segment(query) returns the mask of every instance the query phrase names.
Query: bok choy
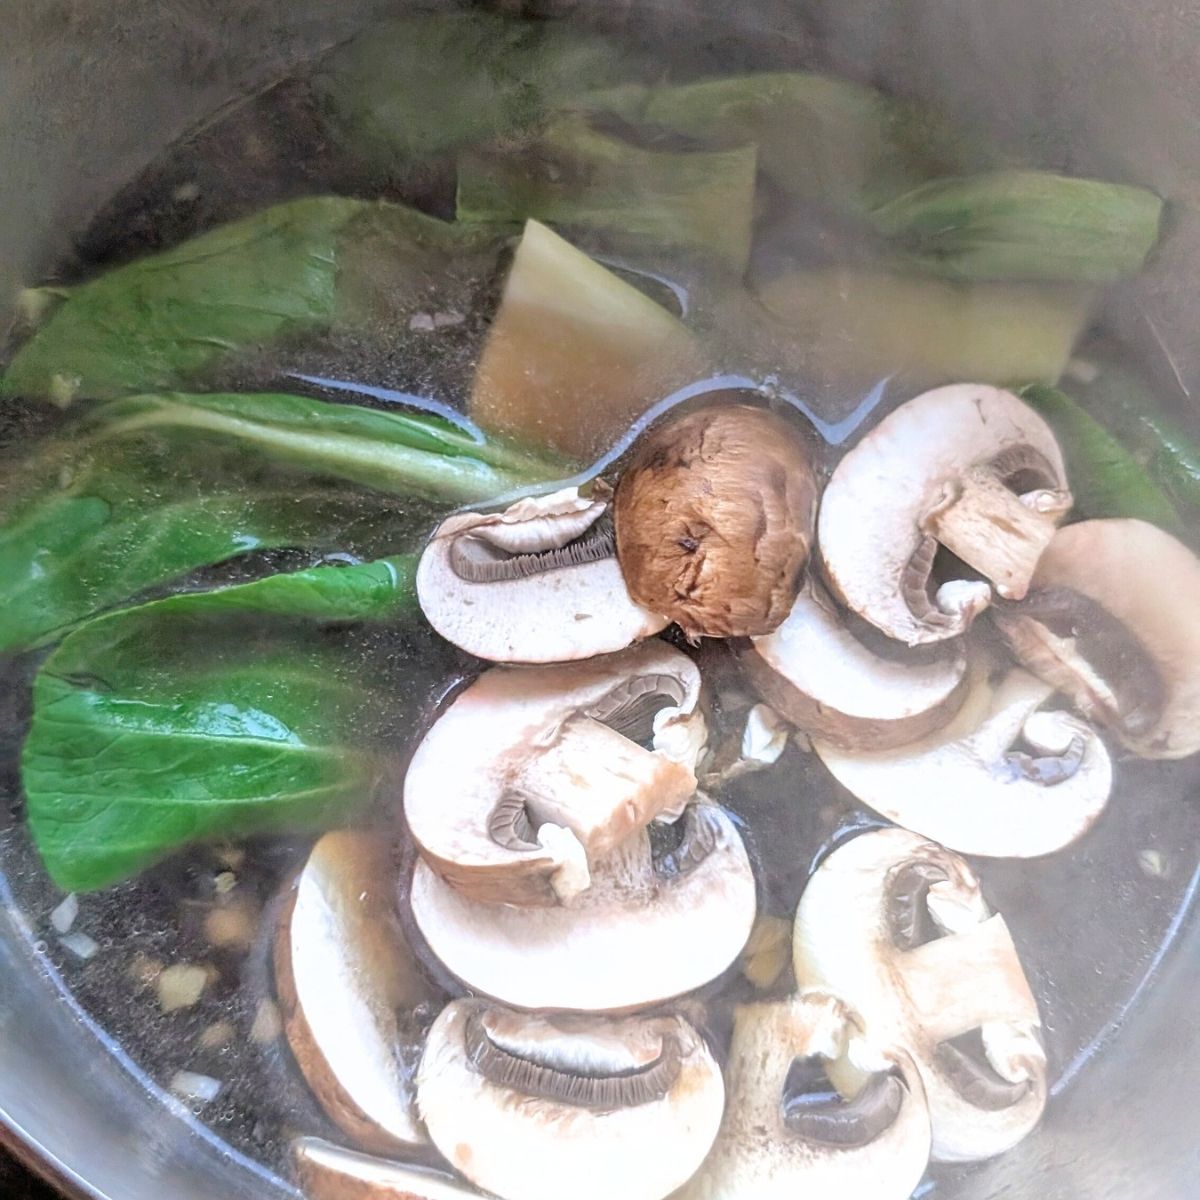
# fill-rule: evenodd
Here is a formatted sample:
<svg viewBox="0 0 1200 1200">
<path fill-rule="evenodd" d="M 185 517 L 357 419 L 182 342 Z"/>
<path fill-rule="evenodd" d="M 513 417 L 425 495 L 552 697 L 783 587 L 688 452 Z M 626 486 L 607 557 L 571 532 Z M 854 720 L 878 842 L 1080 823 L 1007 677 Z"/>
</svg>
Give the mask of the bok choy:
<svg viewBox="0 0 1200 1200">
<path fill-rule="evenodd" d="M 1184 430 L 1163 400 L 1143 378 L 1105 358 L 1077 363 L 1062 385 L 1070 395 L 1123 444 L 1186 519 L 1190 530 L 1200 516 L 1200 444 Z"/>
<path fill-rule="evenodd" d="M 1129 449 L 1081 405 L 1059 389 L 1042 386 L 1033 386 L 1023 390 L 1022 395 L 1050 424 L 1064 453 L 1077 515 L 1086 518 L 1135 518 L 1147 521 L 1174 533 L 1182 531 L 1180 515 L 1167 496 Z"/>
<path fill-rule="evenodd" d="M 326 61 L 314 82 L 335 132 L 383 174 L 474 142 L 517 136 L 580 91 L 603 86 L 637 69 L 633 56 L 603 38 L 560 23 L 531 23 L 480 12 L 413 15 L 373 26 L 369 32 L 338 49 Z"/>
<path fill-rule="evenodd" d="M 107 399 L 135 392 L 178 389 L 197 385 L 220 366 L 281 339 L 354 321 L 363 315 L 364 297 L 385 284 L 389 293 L 422 300 L 431 283 L 442 278 L 448 260 L 496 251 L 496 239 L 478 230 L 466 231 L 401 206 L 322 196 L 288 202 L 203 234 L 167 251 L 116 268 L 74 288 L 43 319 L 0 376 L 0 395 L 45 399 L 64 405 L 76 398 Z"/>
<path fill-rule="evenodd" d="M 88 890 L 119 882 L 192 842 L 267 832 L 301 832 L 345 821 L 365 805 L 407 732 L 406 693 L 387 692 L 384 663 L 372 662 L 353 634 L 330 636 L 321 626 L 404 620 L 415 612 L 413 558 L 401 557 L 349 567 L 321 567 L 209 592 L 175 596 L 97 618 L 68 636 L 43 664 L 34 684 L 34 716 L 21 761 L 30 830 L 48 871 L 63 890 Z"/>
<path fill-rule="evenodd" d="M 1053 383 L 1059 379 L 1088 316 L 1092 296 L 1084 289 L 1012 284 L 967 284 L 867 270 L 825 268 L 780 275 L 758 290 L 764 305 L 790 333 L 790 339 L 822 375 L 875 378 L 898 372 L 916 386 L 966 379 L 999 384 Z"/>
<path fill-rule="evenodd" d="M 465 152 L 459 156 L 457 214 L 460 222 L 523 222 L 526 218 L 613 234 L 620 246 L 700 252 L 740 275 L 748 261 L 755 208 L 756 152 L 752 144 L 717 149 L 674 136 L 656 139 L 647 131 L 610 122 L 608 129 L 576 112 L 552 120 L 522 156 L 515 157 L 501 144 Z"/>
<path fill-rule="evenodd" d="M 949 178 L 927 183 L 873 210 L 869 221 L 887 239 L 897 257 L 924 271 L 954 279 L 1043 280 L 1106 283 L 1137 272 L 1157 240 L 1163 208 L 1161 198 L 1144 188 L 1030 170 L 1007 170 L 960 178 Z"/>
<path fill-rule="evenodd" d="M 761 170 L 786 196 L 860 216 L 932 178 L 964 169 L 970 158 L 964 145 L 935 115 L 861 85 L 817 73 L 767 72 L 673 85 L 627 85 L 581 99 L 578 103 L 583 110 L 613 113 L 630 122 L 724 145 L 755 145 Z"/>
<path fill-rule="evenodd" d="M 6 603 L 0 611 L 0 651 L 39 645 L 93 614 L 192 570 L 251 550 L 290 546 L 373 555 L 396 548 L 408 531 L 401 506 L 389 494 L 417 495 L 455 502 L 483 498 L 558 475 L 555 465 L 492 442 L 475 440 L 440 418 L 384 412 L 285 395 L 165 395 L 136 396 L 102 405 L 22 463 L 10 462 L 0 492 L 0 574 L 6 581 Z"/>
</svg>

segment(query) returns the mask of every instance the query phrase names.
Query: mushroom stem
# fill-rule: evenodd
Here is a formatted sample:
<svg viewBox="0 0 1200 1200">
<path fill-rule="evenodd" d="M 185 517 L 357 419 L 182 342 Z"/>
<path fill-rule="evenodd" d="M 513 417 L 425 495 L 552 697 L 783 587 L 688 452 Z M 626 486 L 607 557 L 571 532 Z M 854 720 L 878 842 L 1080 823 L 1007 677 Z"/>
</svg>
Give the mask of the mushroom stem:
<svg viewBox="0 0 1200 1200">
<path fill-rule="evenodd" d="M 947 484 L 937 503 L 926 515 L 922 525 L 939 543 L 993 582 L 1001 596 L 1011 599 L 1024 598 L 1040 557 L 1056 531 L 1055 518 L 1070 506 L 1059 496 L 1049 507 L 1042 507 L 1043 493 L 1031 493 L 1036 503 L 1026 504 L 985 465 L 964 471 L 957 480 Z"/>
<path fill-rule="evenodd" d="M 903 954 L 896 962 L 914 1012 L 920 1013 L 926 1033 L 938 1043 L 958 1036 L 991 1021 L 1038 1023 L 1039 1019 L 1035 999 L 1018 961 L 1012 937 L 1002 916 L 997 914 L 970 929 L 929 942 Z M 979 987 L 983 978 L 989 981 L 986 989 Z"/>
<path fill-rule="evenodd" d="M 526 762 L 509 787 L 522 798 L 534 826 L 552 822 L 574 832 L 591 858 L 606 853 L 665 811 L 678 811 L 696 790 L 696 778 L 690 767 L 645 749 L 596 719 L 579 715 L 566 720 L 552 746 Z"/>
<path fill-rule="evenodd" d="M 850 1042 L 860 1045 L 858 1018 L 830 993 L 812 989 L 784 1001 L 737 1006 L 726 1074 L 729 1098 L 720 1137 L 701 1171 L 681 1194 L 678 1200 L 786 1200 L 798 1196 L 838 1196 L 893 1200 L 909 1196 L 925 1169 L 930 1149 L 930 1126 L 919 1080 L 908 1056 L 902 1056 L 906 1078 L 901 1080 L 892 1056 L 877 1058 L 880 1070 L 858 1071 L 849 1066 Z"/>
<path fill-rule="evenodd" d="M 846 1042 L 846 1014 L 842 1005 L 826 993 L 814 992 L 788 1000 L 741 1005 L 736 1009 L 726 1076 L 729 1095 L 738 1101 L 737 1122 L 740 1127 L 763 1126 L 775 1138 L 789 1138 L 782 1089 L 790 1066 L 797 1057 L 833 1059 L 844 1053 Z"/>
<path fill-rule="evenodd" d="M 653 891 L 656 879 L 651 843 L 648 836 L 642 831 L 612 848 L 607 854 L 594 862 L 592 884 L 587 900 L 588 907 L 604 907 L 614 898 L 628 898 L 647 895 Z"/>
</svg>

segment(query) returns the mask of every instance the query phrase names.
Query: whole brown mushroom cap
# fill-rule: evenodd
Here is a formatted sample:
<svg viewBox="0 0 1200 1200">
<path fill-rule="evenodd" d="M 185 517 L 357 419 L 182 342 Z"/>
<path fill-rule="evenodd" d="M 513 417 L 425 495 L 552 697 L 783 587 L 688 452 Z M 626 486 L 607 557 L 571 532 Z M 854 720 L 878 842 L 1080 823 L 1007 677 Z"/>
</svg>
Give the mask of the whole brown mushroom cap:
<svg viewBox="0 0 1200 1200">
<path fill-rule="evenodd" d="M 614 510 L 618 557 L 630 593 L 638 603 L 677 622 L 689 637 L 755 636 L 770 632 L 785 619 L 795 599 L 812 542 L 818 489 L 812 456 L 795 424 L 766 409 L 741 404 L 703 409 L 668 422 L 648 434 L 617 488 Z"/>
</svg>

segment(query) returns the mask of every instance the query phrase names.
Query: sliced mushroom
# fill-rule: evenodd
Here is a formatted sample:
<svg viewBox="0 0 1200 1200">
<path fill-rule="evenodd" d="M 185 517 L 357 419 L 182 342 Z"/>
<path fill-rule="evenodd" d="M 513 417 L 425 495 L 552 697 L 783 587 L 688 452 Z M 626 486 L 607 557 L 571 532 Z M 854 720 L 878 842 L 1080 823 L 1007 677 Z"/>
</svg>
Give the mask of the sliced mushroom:
<svg viewBox="0 0 1200 1200">
<path fill-rule="evenodd" d="M 936 553 L 941 545 L 994 584 L 1001 597 L 1023 598 L 1040 556 L 1071 504 L 1060 450 L 1046 421 L 1011 393 L 983 385 L 961 384 L 932 390 L 905 403 L 882 420 L 840 461 L 823 495 L 818 527 L 821 556 L 831 585 L 848 606 L 886 634 L 914 646 L 960 635 L 991 598 L 991 589 L 983 581 L 931 581 Z"/>
<path fill-rule="evenodd" d="M 691 638 L 745 636 L 768 633 L 785 618 L 793 602 L 810 549 L 817 501 L 817 479 L 811 452 L 795 424 L 765 408 L 731 404 L 710 407 L 671 418 L 643 437 L 617 488 L 614 516 L 619 560 L 632 596 L 651 611 L 666 613 Z"/>
<path fill-rule="evenodd" d="M 319 1138 L 303 1137 L 293 1142 L 292 1153 L 297 1179 L 307 1200 L 479 1200 L 478 1192 L 446 1176 L 418 1167 L 349 1150 Z"/>
<path fill-rule="evenodd" d="M 726 1076 L 729 1100 L 716 1146 L 677 1200 L 726 1200 L 737 1196 L 762 1200 L 789 1200 L 801 1196 L 844 1198 L 848 1200 L 907 1200 L 925 1172 L 930 1152 L 930 1123 L 919 1075 L 906 1054 L 886 1055 L 866 1041 L 856 1027 L 857 1018 L 826 993 L 812 992 L 780 1002 L 743 1005 L 736 1009 Z M 836 1062 L 852 1084 L 843 1095 L 829 1073 Z"/>
<path fill-rule="evenodd" d="M 966 695 L 966 657 L 957 647 L 933 657 L 905 652 L 884 656 L 876 653 L 846 628 L 831 599 L 812 581 L 801 592 L 786 620 L 773 633 L 753 639 L 741 655 L 741 662 L 755 688 L 776 710 L 800 729 L 840 747 L 881 750 L 911 742 L 944 725 L 960 707 Z"/>
<path fill-rule="evenodd" d="M 993 1156 L 1017 1144 L 1037 1123 L 1047 1098 L 1046 1059 L 1038 1035 L 1038 1010 L 1003 917 L 991 914 L 971 869 L 958 856 L 904 829 L 883 829 L 860 835 L 832 852 L 810 878 L 797 912 L 794 947 L 796 976 L 801 986 L 827 989 L 852 1006 L 879 1045 L 900 1047 L 911 1055 L 924 1085 L 932 1124 L 933 1158 L 940 1161 L 970 1161 Z"/>
<path fill-rule="evenodd" d="M 984 672 L 976 672 L 970 698 L 951 725 L 917 743 L 890 750 L 848 751 L 816 738 L 812 746 L 835 778 L 857 798 L 897 824 L 962 853 L 996 857 L 1036 857 L 1057 851 L 1082 836 L 1100 816 L 1111 794 L 1113 772 L 1110 756 L 1100 737 L 1086 722 L 1064 711 L 1040 709 L 1054 690 L 1023 670 L 1014 669 L 996 686 Z"/>
<path fill-rule="evenodd" d="M 296 1180 L 304 1190 L 305 1200 L 479 1200 L 479 1192 L 454 1181 L 447 1175 L 438 1175 L 423 1168 L 359 1153 L 317 1138 L 297 1138 L 292 1145 L 292 1161 L 295 1166 Z"/>
<path fill-rule="evenodd" d="M 755 882 L 745 848 L 730 818 L 717 806 L 698 801 L 690 806 L 682 820 L 682 835 L 677 847 L 654 858 L 648 833 L 639 831 L 593 865 L 591 886 L 567 906 L 554 908 L 479 903 L 447 885 L 424 862 L 417 862 L 410 893 L 412 914 L 432 953 L 469 988 L 518 1007 L 606 1011 L 635 1009 L 688 992 L 719 976 L 735 959 L 748 939 L 755 915 Z"/>
<path fill-rule="evenodd" d="M 1070 697 L 1082 712 L 1113 729 L 1127 748 L 1146 758 L 1181 758 L 1200 751 L 1200 561 L 1185 545 L 1153 525 L 1133 519 L 1090 520 L 1059 530 L 1039 564 L 1030 594 L 1021 602 L 999 608 L 994 617 L 1018 657 L 1033 671 Z"/>
<path fill-rule="evenodd" d="M 422 1037 L 414 1013 L 439 995 L 423 977 L 400 928 L 392 880 L 394 876 L 386 843 L 366 833 L 342 831 L 326 834 L 316 843 L 284 909 L 275 940 L 276 983 L 289 1045 L 312 1091 L 331 1119 L 362 1148 L 384 1152 L 427 1141 L 416 1112 L 412 1072 Z"/>
<path fill-rule="evenodd" d="M 415 583 L 421 608 L 433 628 L 449 641 L 482 659 L 516 663 L 568 662 L 618 650 L 664 629 L 668 619 L 642 608 L 631 599 L 617 561 L 606 500 L 582 498 L 573 487 L 546 496 L 519 500 L 500 513 L 457 513 L 441 523 L 421 558 Z"/>
<path fill-rule="evenodd" d="M 662 642 L 656 641 L 584 663 L 524 669 L 499 667 L 487 671 L 452 703 L 419 745 L 404 781 L 404 808 L 409 827 L 425 860 L 450 884 L 475 900 L 540 905 L 561 904 L 589 885 L 590 864 L 657 818 L 675 819 L 696 789 L 694 766 L 704 746 L 705 724 L 699 709 L 700 675 L 690 658 Z"/>
<path fill-rule="evenodd" d="M 454 1166 L 473 1182 L 505 1200 L 659 1200 L 674 1191 L 697 1169 L 715 1140 L 725 1100 L 721 1072 L 699 1034 L 680 1017 L 616 1018 L 522 1015 L 479 1000 L 459 1000 L 446 1007 L 429 1034 L 418 1077 L 419 1104 L 434 1143 Z"/>
</svg>

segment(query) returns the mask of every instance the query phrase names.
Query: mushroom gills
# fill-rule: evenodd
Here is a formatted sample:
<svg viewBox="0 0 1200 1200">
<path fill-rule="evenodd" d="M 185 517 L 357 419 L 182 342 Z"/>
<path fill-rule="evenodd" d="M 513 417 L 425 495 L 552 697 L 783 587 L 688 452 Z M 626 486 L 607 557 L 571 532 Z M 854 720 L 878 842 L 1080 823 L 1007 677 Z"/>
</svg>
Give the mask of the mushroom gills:
<svg viewBox="0 0 1200 1200">
<path fill-rule="evenodd" d="M 1032 755 L 1023 751 L 1010 751 L 1003 761 L 1012 771 L 1014 775 L 1050 787 L 1064 783 L 1073 777 L 1083 764 L 1088 741 L 1080 734 L 1073 734 L 1062 753 L 1054 755 Z"/>
<path fill-rule="evenodd" d="M 648 1062 L 631 1062 L 631 1056 L 620 1044 L 605 1044 L 584 1031 L 554 1030 L 551 1038 L 531 1038 L 524 1029 L 508 1039 L 488 1027 L 488 1010 L 483 1009 L 469 1017 L 463 1034 L 468 1057 L 476 1071 L 491 1083 L 526 1096 L 601 1112 L 641 1106 L 661 1099 L 671 1091 L 679 1074 L 681 1056 L 678 1042 L 669 1035 L 662 1036 L 657 1055 Z"/>
<path fill-rule="evenodd" d="M 990 466 L 992 473 L 1025 504 L 1038 512 L 1055 517 L 1066 516 L 1073 504 L 1073 498 L 1068 489 L 1058 486 L 1058 476 L 1053 465 L 1043 453 L 1029 443 L 1017 443 L 1007 447 L 992 459 Z"/>
<path fill-rule="evenodd" d="M 944 932 L 935 922 L 928 906 L 929 888 L 935 884 L 948 882 L 949 877 L 945 869 L 936 863 L 913 859 L 893 871 L 887 886 L 887 918 L 893 942 L 901 950 L 911 950 L 941 936 Z"/>
<path fill-rule="evenodd" d="M 539 550 L 513 552 L 497 542 L 497 531 L 509 528 L 504 526 L 481 526 L 454 539 L 449 549 L 448 560 L 453 571 L 463 580 L 472 583 L 494 583 L 522 579 L 548 572 L 599 561 L 615 555 L 615 540 L 611 518 L 603 516 L 593 520 L 592 526 L 567 544 Z"/>
<path fill-rule="evenodd" d="M 957 1037 L 943 1040 L 935 1047 L 934 1063 L 967 1102 L 980 1109 L 993 1112 L 1008 1108 L 1023 1100 L 1033 1085 L 1029 1079 L 1014 1082 L 1004 1078 L 993 1068 L 987 1057 L 980 1028 L 977 1028 Z"/>
<path fill-rule="evenodd" d="M 536 849 L 539 845 L 536 825 L 530 814 L 525 795 L 516 790 L 506 790 L 488 818 L 488 831 L 493 841 L 504 848 L 517 851 Z"/>
<path fill-rule="evenodd" d="M 855 1096 L 847 1100 L 830 1081 L 821 1058 L 815 1055 L 794 1060 L 785 1082 L 782 1100 L 783 1121 L 788 1131 L 805 1140 L 846 1148 L 858 1148 L 873 1142 L 892 1126 L 899 1114 L 908 1090 L 905 1083 L 896 1071 L 874 1072 Z"/>
<path fill-rule="evenodd" d="M 680 1016 L 617 1017 L 520 1013 L 488 1001 L 461 999 L 448 1004 L 430 1030 L 417 1076 L 418 1103 L 433 1143 L 449 1162 L 479 1187 L 506 1200 L 664 1200 L 695 1172 L 715 1141 L 726 1100 L 721 1071 L 701 1036 Z"/>
<path fill-rule="evenodd" d="M 954 621 L 953 614 L 941 611 L 930 597 L 930 584 L 939 546 L 938 539 L 926 533 L 920 540 L 916 549 L 903 567 L 899 582 L 900 593 L 904 602 L 914 617 L 922 623 L 942 627 L 951 625 Z"/>
<path fill-rule="evenodd" d="M 421 555 L 416 574 L 416 591 L 422 612 L 437 633 L 470 654 L 496 663 L 543 664 L 577 661 L 617 652 L 656 633 L 667 624 L 667 618 L 644 609 L 632 600 L 617 560 L 606 492 L 594 481 L 592 498 L 580 497 L 578 488 L 570 487 L 548 495 L 522 498 L 499 512 L 458 511 L 441 522 Z"/>
<path fill-rule="evenodd" d="M 665 881 L 685 875 L 697 869 L 724 843 L 725 826 L 713 806 L 702 801 L 688 806 L 681 820 L 662 833 L 657 826 L 651 830 L 653 872 L 657 879 Z M 678 841 L 672 846 L 661 845 L 675 830 L 679 831 Z"/>
<path fill-rule="evenodd" d="M 621 683 L 587 710 L 586 715 L 639 745 L 648 746 L 653 739 L 655 715 L 665 708 L 680 706 L 684 701 L 686 693 L 681 682 L 675 677 L 661 673 L 634 677 Z"/>
<path fill-rule="evenodd" d="M 964 632 L 976 616 L 992 603 L 992 588 L 984 579 L 954 579 L 939 583 L 935 571 L 940 554 L 946 553 L 936 537 L 924 533 L 912 555 L 902 568 L 898 583 L 899 594 L 913 617 L 928 627 L 955 634 Z"/>
<path fill-rule="evenodd" d="M 1136 736 L 1155 728 L 1167 704 L 1167 687 L 1151 655 L 1129 629 L 1098 602 L 1069 587 L 1037 588 L 1021 601 L 1002 604 L 995 609 L 995 620 L 1017 655 L 1032 671 L 1069 696 L 1087 716 L 1120 728 Z"/>
</svg>

